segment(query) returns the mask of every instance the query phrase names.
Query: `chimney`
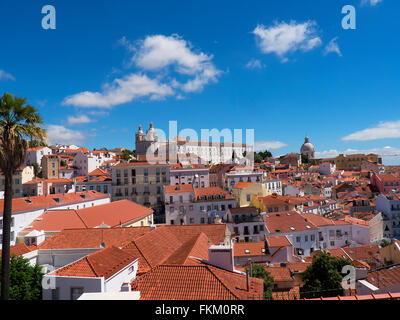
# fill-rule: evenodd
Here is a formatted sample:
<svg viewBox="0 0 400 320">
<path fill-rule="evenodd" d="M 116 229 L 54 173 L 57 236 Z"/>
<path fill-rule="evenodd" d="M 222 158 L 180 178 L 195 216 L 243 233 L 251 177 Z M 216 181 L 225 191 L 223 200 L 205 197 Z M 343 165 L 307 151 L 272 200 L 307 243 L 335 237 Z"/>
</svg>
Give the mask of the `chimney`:
<svg viewBox="0 0 400 320">
<path fill-rule="evenodd" d="M 231 245 L 226 245 L 223 244 L 219 245 L 214 245 L 209 247 L 209 258 L 208 262 L 212 265 L 216 266 L 229 271 L 233 271 L 234 269 L 234 265 L 233 246 Z"/>
</svg>

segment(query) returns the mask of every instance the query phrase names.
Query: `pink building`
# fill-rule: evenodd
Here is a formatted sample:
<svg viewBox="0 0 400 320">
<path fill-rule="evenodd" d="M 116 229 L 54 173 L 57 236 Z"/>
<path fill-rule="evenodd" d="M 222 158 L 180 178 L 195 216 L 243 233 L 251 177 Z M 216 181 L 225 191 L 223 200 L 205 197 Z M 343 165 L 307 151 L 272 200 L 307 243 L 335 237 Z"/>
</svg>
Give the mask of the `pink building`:
<svg viewBox="0 0 400 320">
<path fill-rule="evenodd" d="M 394 174 L 373 174 L 371 177 L 371 184 L 377 188 L 381 193 L 392 193 L 394 189 L 395 191 L 399 190 L 400 186 L 400 177 Z"/>
</svg>

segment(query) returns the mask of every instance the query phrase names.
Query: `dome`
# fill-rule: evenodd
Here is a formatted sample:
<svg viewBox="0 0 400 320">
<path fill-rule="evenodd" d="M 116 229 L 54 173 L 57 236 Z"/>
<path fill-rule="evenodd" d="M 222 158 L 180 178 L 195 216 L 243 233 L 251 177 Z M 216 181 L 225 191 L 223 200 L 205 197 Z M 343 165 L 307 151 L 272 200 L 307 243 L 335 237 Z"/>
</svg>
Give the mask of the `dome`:
<svg viewBox="0 0 400 320">
<path fill-rule="evenodd" d="M 306 136 L 304 144 L 302 146 L 300 151 L 302 155 L 303 154 L 309 156 L 309 158 L 313 158 L 314 157 L 315 149 L 313 145 L 309 142 L 309 138 L 307 137 Z"/>
</svg>

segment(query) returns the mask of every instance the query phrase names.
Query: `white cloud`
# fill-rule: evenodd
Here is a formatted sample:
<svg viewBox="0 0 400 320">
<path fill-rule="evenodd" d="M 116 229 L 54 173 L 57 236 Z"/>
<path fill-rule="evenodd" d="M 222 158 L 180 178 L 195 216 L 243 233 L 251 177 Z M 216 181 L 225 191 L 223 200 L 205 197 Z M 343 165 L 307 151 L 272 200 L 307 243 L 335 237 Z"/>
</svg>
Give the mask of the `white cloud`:
<svg viewBox="0 0 400 320">
<path fill-rule="evenodd" d="M 382 148 L 360 149 L 348 149 L 344 151 L 333 150 L 329 150 L 320 152 L 315 152 L 315 158 L 332 158 L 337 156 L 340 154 L 346 154 L 344 155 L 353 154 L 368 154 L 373 153 L 381 156 L 384 164 L 400 164 L 400 149 L 395 147 L 387 146 Z"/>
<path fill-rule="evenodd" d="M 5 70 L 0 70 L 0 80 L 10 80 L 15 81 L 15 77 L 11 74 L 4 71 Z"/>
<path fill-rule="evenodd" d="M 336 37 L 332 39 L 325 48 L 324 50 L 324 54 L 326 55 L 332 52 L 336 53 L 339 55 L 337 56 L 342 56 L 342 54 L 340 50 L 339 45 L 338 46 L 337 41 L 338 37 Z"/>
<path fill-rule="evenodd" d="M 147 97 L 151 100 L 158 100 L 175 95 L 179 96 L 179 92 L 201 92 L 207 83 L 216 82 L 221 71 L 217 69 L 211 61 L 213 56 L 201 52 L 197 53 L 193 50 L 191 44 L 177 35 L 168 36 L 160 35 L 153 35 L 133 44 L 124 37 L 118 41 L 130 52 L 134 52 L 131 61 L 131 65 L 135 65 L 140 71 L 120 79 L 116 79 L 110 84 L 106 84 L 101 92 L 86 91 L 64 98 L 63 104 L 81 107 L 91 107 L 108 108 L 135 100 L 142 97 Z M 176 72 L 182 82 L 171 76 L 171 72 Z M 146 72 L 152 74 L 150 77 Z"/>
<path fill-rule="evenodd" d="M 363 5 L 367 5 L 374 6 L 378 4 L 379 3 L 383 2 L 383 0 L 362 0 L 361 3 Z"/>
<path fill-rule="evenodd" d="M 50 144 L 74 144 L 81 145 L 84 143 L 85 139 L 84 135 L 79 131 L 72 130 L 60 125 L 49 125 L 45 128 L 47 129 L 47 134 Z"/>
<path fill-rule="evenodd" d="M 347 141 L 351 140 L 360 141 L 365 141 L 381 139 L 390 138 L 400 138 L 400 119 L 399 121 L 389 122 L 380 122 L 376 127 L 364 129 L 364 130 L 357 131 L 353 133 L 342 138 L 342 140 Z"/>
<path fill-rule="evenodd" d="M 263 25 L 259 25 L 253 30 L 261 50 L 264 54 L 274 53 L 280 57 L 284 63 L 288 59 L 283 56 L 290 52 L 294 52 L 299 50 L 304 51 L 309 51 L 320 45 L 322 42 L 320 38 L 317 34 L 315 28 L 316 23 L 313 21 L 308 21 L 304 23 L 296 23 L 294 20 L 289 23 L 284 22 L 276 23 L 268 28 Z"/>
<path fill-rule="evenodd" d="M 254 145 L 254 150 L 257 151 L 261 151 L 277 149 L 287 146 L 288 145 L 284 143 L 279 141 L 256 141 Z"/>
<path fill-rule="evenodd" d="M 85 91 L 65 98 L 63 102 L 64 105 L 71 105 L 81 107 L 90 107 L 109 108 L 117 105 L 126 103 L 138 98 L 148 96 L 152 99 L 161 99 L 174 93 L 171 87 L 165 84 L 161 84 L 155 79 L 150 79 L 148 76 L 139 74 L 131 74 L 120 79 L 116 79 L 110 84 L 106 84 L 103 89 L 103 92 L 95 92 Z"/>
<path fill-rule="evenodd" d="M 251 69 L 261 69 L 265 68 L 265 66 L 260 60 L 256 59 L 252 59 L 246 64 L 246 68 Z"/>
<path fill-rule="evenodd" d="M 82 124 L 93 122 L 92 121 L 89 117 L 85 115 L 80 115 L 82 116 L 74 117 L 72 116 L 68 117 L 68 123 L 69 125 Z"/>
</svg>

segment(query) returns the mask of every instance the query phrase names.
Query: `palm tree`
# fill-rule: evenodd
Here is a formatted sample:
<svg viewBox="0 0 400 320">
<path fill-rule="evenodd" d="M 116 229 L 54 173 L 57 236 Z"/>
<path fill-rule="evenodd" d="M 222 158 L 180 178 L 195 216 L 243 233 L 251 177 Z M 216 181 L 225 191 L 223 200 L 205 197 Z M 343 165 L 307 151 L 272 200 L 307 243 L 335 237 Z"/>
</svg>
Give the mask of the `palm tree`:
<svg viewBox="0 0 400 320">
<path fill-rule="evenodd" d="M 45 130 L 40 126 L 42 119 L 38 112 L 38 110 L 31 106 L 26 104 L 26 99 L 14 96 L 5 92 L 0 99 L 0 169 L 5 177 L 3 221 L 1 277 L 1 300 L 9 300 L 10 248 L 10 230 L 12 211 L 12 177 L 20 166 L 24 163 L 28 146 L 27 138 L 32 137 L 42 141 L 47 139 Z"/>
</svg>

